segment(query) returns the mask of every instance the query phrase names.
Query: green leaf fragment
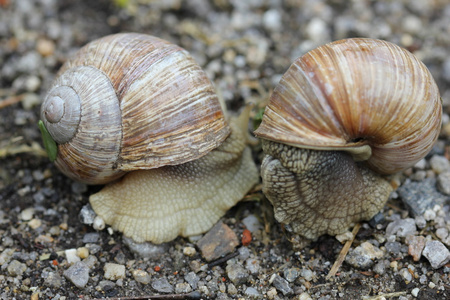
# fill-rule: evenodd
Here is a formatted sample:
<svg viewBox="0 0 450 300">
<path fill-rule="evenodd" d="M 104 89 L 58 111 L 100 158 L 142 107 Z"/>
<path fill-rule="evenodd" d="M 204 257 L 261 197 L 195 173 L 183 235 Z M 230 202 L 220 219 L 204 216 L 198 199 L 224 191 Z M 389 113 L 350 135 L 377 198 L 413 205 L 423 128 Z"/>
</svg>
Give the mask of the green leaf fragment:
<svg viewBox="0 0 450 300">
<path fill-rule="evenodd" d="M 39 120 L 38 125 L 41 132 L 42 137 L 45 148 L 48 156 L 51 162 L 54 162 L 56 159 L 58 150 L 56 142 L 54 140 L 46 128 L 45 125 L 42 120 Z"/>
</svg>

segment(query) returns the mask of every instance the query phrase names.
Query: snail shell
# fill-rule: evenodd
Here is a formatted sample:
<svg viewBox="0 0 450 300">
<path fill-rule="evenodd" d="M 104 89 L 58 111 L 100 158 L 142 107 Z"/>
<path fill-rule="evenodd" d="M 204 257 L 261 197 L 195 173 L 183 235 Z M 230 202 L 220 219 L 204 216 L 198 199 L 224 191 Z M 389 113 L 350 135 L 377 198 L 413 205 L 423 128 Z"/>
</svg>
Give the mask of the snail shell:
<svg viewBox="0 0 450 300">
<path fill-rule="evenodd" d="M 381 174 L 391 174 L 407 168 L 422 158 L 429 152 L 437 138 L 440 130 L 442 108 L 437 86 L 425 65 L 409 52 L 389 42 L 373 39 L 354 38 L 334 42 L 315 49 L 296 60 L 283 76 L 279 84 L 275 89 L 266 108 L 261 125 L 255 132 L 256 136 L 296 147 L 320 150 L 340 150 L 349 152 L 357 160 L 366 160 L 371 169 Z"/>
<path fill-rule="evenodd" d="M 185 50 L 164 40 L 149 35 L 128 33 L 108 36 L 92 42 L 83 47 L 73 58 L 64 64 L 48 95 L 42 105 L 41 116 L 46 128 L 58 146 L 56 164 L 61 171 L 73 179 L 91 184 L 103 184 L 121 176 L 127 171 L 156 168 L 167 165 L 178 165 L 201 157 L 220 145 L 230 132 L 214 89 L 206 75 Z"/>
<path fill-rule="evenodd" d="M 293 233 L 307 239 L 312 240 L 323 234 L 337 235 L 346 231 L 353 223 L 372 218 L 384 205 L 393 189 L 384 176 L 408 168 L 424 157 L 431 149 L 440 131 L 442 108 L 437 86 L 427 68 L 411 53 L 391 43 L 379 40 L 357 38 L 338 41 L 317 48 L 297 59 L 283 76 L 272 94 L 260 126 L 255 132 L 256 136 L 263 138 L 262 145 L 265 156 L 261 168 L 263 191 L 274 207 L 275 218 Z M 297 241 L 303 240 L 293 237 Z"/>
</svg>

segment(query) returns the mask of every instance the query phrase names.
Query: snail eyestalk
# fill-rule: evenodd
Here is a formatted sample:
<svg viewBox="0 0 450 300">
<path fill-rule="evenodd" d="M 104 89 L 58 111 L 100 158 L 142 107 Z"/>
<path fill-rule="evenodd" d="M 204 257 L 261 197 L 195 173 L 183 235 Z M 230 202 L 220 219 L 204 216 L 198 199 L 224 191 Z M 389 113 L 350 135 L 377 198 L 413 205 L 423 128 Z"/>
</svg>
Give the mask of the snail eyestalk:
<svg viewBox="0 0 450 300">
<path fill-rule="evenodd" d="M 39 120 L 38 125 L 41 132 L 43 142 L 48 156 L 51 162 L 54 162 L 56 159 L 58 150 L 56 142 L 54 140 L 46 128 L 42 120 Z"/>
</svg>

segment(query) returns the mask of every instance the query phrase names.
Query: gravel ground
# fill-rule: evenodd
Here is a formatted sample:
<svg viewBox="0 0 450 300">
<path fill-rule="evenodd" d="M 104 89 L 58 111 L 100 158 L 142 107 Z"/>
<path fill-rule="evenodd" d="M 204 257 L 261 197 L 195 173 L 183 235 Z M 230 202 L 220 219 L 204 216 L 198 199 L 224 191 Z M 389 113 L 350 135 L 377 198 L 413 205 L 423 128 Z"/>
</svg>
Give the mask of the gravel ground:
<svg viewBox="0 0 450 300">
<path fill-rule="evenodd" d="M 450 4 L 448 0 L 422 1 L 343 1 L 220 0 L 162 1 L 137 0 L 121 1 L 32 0 L 0 0 L 0 235 L 0 299 L 89 299 L 105 297 L 127 299 L 152 299 L 151 295 L 188 294 L 195 299 L 450 299 L 450 213 L 450 121 Z M 307 51 L 332 40 L 357 36 L 385 39 L 407 48 L 425 63 L 438 83 L 444 105 L 444 123 L 440 139 L 430 154 L 415 166 L 391 178 L 400 186 L 375 221 L 362 224 L 343 264 L 331 279 L 326 278 L 344 245 L 333 237 L 325 236 L 302 250 L 293 249 L 279 225 L 273 219 L 270 206 L 257 187 L 246 199 L 230 211 L 217 226 L 218 232 L 211 232 L 203 239 L 211 243 L 216 238 L 234 242 L 237 247 L 221 251 L 225 257 L 208 263 L 206 250 L 194 239 L 179 239 L 163 245 L 137 245 L 111 230 L 97 231 L 80 221 L 80 212 L 83 208 L 83 222 L 89 223 L 88 195 L 100 189 L 76 183 L 63 176 L 43 154 L 37 124 L 41 100 L 62 63 L 85 43 L 105 35 L 118 32 L 138 32 L 152 34 L 180 45 L 189 51 L 207 72 L 232 112 L 251 102 L 262 108 L 274 86 L 293 60 Z M 256 146 L 254 152 L 257 161 L 262 157 Z M 254 240 L 248 243 L 248 230 Z"/>
</svg>

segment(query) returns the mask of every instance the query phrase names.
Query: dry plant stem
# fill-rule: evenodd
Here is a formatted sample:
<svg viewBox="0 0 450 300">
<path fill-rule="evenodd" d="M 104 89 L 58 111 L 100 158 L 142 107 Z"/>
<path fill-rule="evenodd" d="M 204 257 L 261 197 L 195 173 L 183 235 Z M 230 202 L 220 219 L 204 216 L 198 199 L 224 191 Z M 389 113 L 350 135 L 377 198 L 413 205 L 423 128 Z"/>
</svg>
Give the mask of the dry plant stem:
<svg viewBox="0 0 450 300">
<path fill-rule="evenodd" d="M 10 97 L 0 101 L 0 109 L 1 109 L 19 102 L 23 99 L 24 95 L 25 94 L 20 94 L 22 95 L 18 95 L 12 96 Z"/>
<path fill-rule="evenodd" d="M 184 294 L 178 294 L 158 295 L 148 295 L 144 296 L 128 297 L 121 297 L 107 298 L 103 298 L 101 299 L 114 300 L 155 300 L 153 299 L 165 300 L 172 299 L 170 300 L 185 299 L 199 299 L 201 298 L 201 294 L 199 292 L 195 291 L 190 293 Z"/>
<path fill-rule="evenodd" d="M 326 277 L 326 279 L 329 279 L 335 275 L 342 264 L 349 250 L 349 249 L 353 242 L 360 228 L 360 223 L 357 223 L 353 229 L 352 232 L 352 239 L 347 241 L 339 254 L 338 258 L 337 259 L 330 270 L 330 271 Z"/>
<path fill-rule="evenodd" d="M 407 293 L 406 291 L 402 291 L 400 292 L 396 292 L 384 294 L 373 296 L 363 296 L 362 299 L 365 300 L 379 300 L 387 298 L 398 297 L 404 295 L 408 294 Z"/>
</svg>

